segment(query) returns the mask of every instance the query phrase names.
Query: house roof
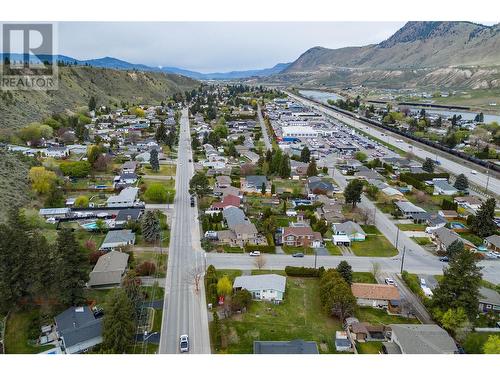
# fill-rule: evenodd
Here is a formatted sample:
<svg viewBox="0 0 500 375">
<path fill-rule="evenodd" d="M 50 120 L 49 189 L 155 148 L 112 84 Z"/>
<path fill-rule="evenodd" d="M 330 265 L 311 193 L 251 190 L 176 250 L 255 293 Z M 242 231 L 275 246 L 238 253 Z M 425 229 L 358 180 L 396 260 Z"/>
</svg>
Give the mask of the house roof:
<svg viewBox="0 0 500 375">
<path fill-rule="evenodd" d="M 419 207 L 408 201 L 396 201 L 395 203 L 398 208 L 403 212 L 409 213 L 416 212 L 426 212 L 423 208 Z"/>
<path fill-rule="evenodd" d="M 360 233 L 364 235 L 366 234 L 359 224 L 352 221 L 345 221 L 347 222 L 337 224 L 333 224 L 335 225 L 335 230 L 339 232 L 343 232 L 347 234 L 348 235 L 356 233 Z"/>
<path fill-rule="evenodd" d="M 286 284 L 286 277 L 280 275 L 272 274 L 266 274 L 262 275 L 242 276 L 236 277 L 233 284 L 233 288 L 240 288 L 248 290 L 262 290 L 269 289 L 276 290 L 281 292 L 285 292 Z"/>
<path fill-rule="evenodd" d="M 240 197 L 230 194 L 223 197 L 222 201 L 213 203 L 212 206 L 214 208 L 224 208 L 230 206 L 239 207 L 241 201 Z"/>
<path fill-rule="evenodd" d="M 222 175 L 218 176 L 217 175 L 216 180 L 217 184 L 221 185 L 225 184 L 226 185 L 231 185 L 231 181 L 232 183 L 230 176 Z"/>
<path fill-rule="evenodd" d="M 453 340 L 447 332 L 436 324 L 391 324 L 393 341 L 397 343 L 403 354 L 453 354 L 458 350 Z"/>
<path fill-rule="evenodd" d="M 470 195 L 471 196 L 455 197 L 454 200 L 458 203 L 467 203 L 470 205 L 480 205 L 482 202 L 478 197 Z"/>
<path fill-rule="evenodd" d="M 443 227 L 437 229 L 432 232 L 438 239 L 443 245 L 446 248 L 451 245 L 454 241 L 458 240 L 471 247 L 476 247 L 473 243 L 468 240 L 461 237 L 455 232 L 447 228 Z"/>
<path fill-rule="evenodd" d="M 247 176 L 245 177 L 246 183 L 246 185 L 255 187 L 256 188 L 261 188 L 261 187 L 263 183 L 267 185 L 267 180 L 266 176 L 254 175 L 252 176 Z"/>
<path fill-rule="evenodd" d="M 231 206 L 230 206 L 223 209 L 223 216 L 226 221 L 229 228 L 232 229 L 237 225 L 246 223 L 248 220 L 246 217 L 245 213 L 239 208 Z"/>
<path fill-rule="evenodd" d="M 121 192 L 117 195 L 112 196 L 107 199 L 107 203 L 109 204 L 110 203 L 126 201 L 134 201 L 136 198 L 138 194 L 139 189 L 134 187 L 127 187 L 120 191 Z"/>
<path fill-rule="evenodd" d="M 489 236 L 484 239 L 487 243 L 491 244 L 496 247 L 500 247 L 500 236 L 498 235 L 492 235 L 490 236 Z"/>
<path fill-rule="evenodd" d="M 296 340 L 290 341 L 254 341 L 254 354 L 319 354 L 318 348 L 316 342 L 312 341 Z"/>
<path fill-rule="evenodd" d="M 480 290 L 479 301 L 482 302 L 489 304 L 500 306 L 500 294 L 496 291 L 492 289 L 483 287 L 481 287 Z"/>
<path fill-rule="evenodd" d="M 94 318 L 94 315 L 88 306 L 84 306 L 82 307 L 71 307 L 55 317 L 55 320 L 59 336 L 63 337 L 65 346 L 67 348 L 91 339 L 101 336 L 102 332 L 102 320 Z"/>
<path fill-rule="evenodd" d="M 357 298 L 371 299 L 378 300 L 400 300 L 400 295 L 397 287 L 391 285 L 379 284 L 357 283 L 353 283 L 351 286 L 352 294 Z"/>
<path fill-rule="evenodd" d="M 437 187 L 442 190 L 447 191 L 457 191 L 457 189 L 455 188 L 446 181 L 442 180 L 433 180 L 433 183 L 435 187 Z"/>
<path fill-rule="evenodd" d="M 224 188 L 223 188 L 216 186 L 213 191 L 215 195 L 216 194 L 224 196 L 229 195 L 239 195 L 241 190 L 233 186 L 228 186 Z"/>
<path fill-rule="evenodd" d="M 138 219 L 142 213 L 142 209 L 136 208 L 129 208 L 125 209 L 121 209 L 119 210 L 115 219 L 117 221 L 123 221 L 134 220 L 134 221 Z"/>
<path fill-rule="evenodd" d="M 313 236 L 313 231 L 311 227 L 309 226 L 298 226 L 296 227 L 285 227 L 283 232 L 283 236 L 285 237 L 289 235 L 300 236 Z"/>
<path fill-rule="evenodd" d="M 135 234 L 131 231 L 133 230 L 124 229 L 122 230 L 114 230 L 108 231 L 108 232 L 103 242 L 103 245 L 110 243 L 119 243 L 124 242 L 124 243 L 135 240 Z"/>
<path fill-rule="evenodd" d="M 120 284 L 122 276 L 126 269 L 129 256 L 127 253 L 116 251 L 112 251 L 102 256 L 100 256 L 90 275 L 88 284 L 89 286 L 104 285 L 109 285 Z"/>
<path fill-rule="evenodd" d="M 258 234 L 258 231 L 256 227 L 253 223 L 249 222 L 250 223 L 239 224 L 235 225 L 233 231 L 237 234 L 241 234 L 254 235 Z"/>
<path fill-rule="evenodd" d="M 131 169 L 135 170 L 137 166 L 138 163 L 134 161 L 128 161 L 123 164 L 121 169 L 123 170 L 126 169 Z"/>
</svg>

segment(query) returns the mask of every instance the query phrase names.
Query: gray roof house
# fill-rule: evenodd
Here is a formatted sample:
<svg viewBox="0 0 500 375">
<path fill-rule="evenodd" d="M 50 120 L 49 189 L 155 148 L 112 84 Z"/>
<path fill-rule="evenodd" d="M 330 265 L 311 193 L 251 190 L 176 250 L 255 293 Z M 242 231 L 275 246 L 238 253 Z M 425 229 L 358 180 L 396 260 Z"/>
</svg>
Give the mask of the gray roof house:
<svg viewBox="0 0 500 375">
<path fill-rule="evenodd" d="M 351 241 L 360 241 L 365 240 L 366 234 L 359 224 L 352 221 L 345 221 L 347 222 L 333 224 L 333 228 L 334 234 L 339 235 L 343 234 L 348 236 Z"/>
<path fill-rule="evenodd" d="M 445 227 L 441 227 L 431 232 L 439 250 L 445 251 L 454 241 L 458 240 L 462 242 L 466 248 L 470 249 L 474 249 L 477 247 L 473 243 L 466 239 L 461 237 L 455 232 Z"/>
<path fill-rule="evenodd" d="M 434 190 L 433 195 L 453 195 L 458 193 L 458 190 L 448 183 L 447 181 L 443 180 L 433 180 Z"/>
<path fill-rule="evenodd" d="M 435 324 L 390 324 L 392 331 L 390 343 L 395 344 L 401 354 L 454 354 L 458 351 L 455 343 L 451 336 L 442 328 Z M 396 348 L 390 348 L 389 350 L 382 348 L 385 353 L 391 352 L 394 353 Z"/>
<path fill-rule="evenodd" d="M 108 232 L 99 250 L 113 250 L 117 248 L 129 245 L 133 245 L 135 242 L 135 235 L 132 230 L 124 229 L 122 230 L 113 230 Z"/>
<path fill-rule="evenodd" d="M 249 223 L 249 221 L 244 212 L 239 208 L 231 206 L 224 208 L 222 213 L 225 220 L 227 224 L 230 229 L 235 229 L 236 225 Z"/>
<path fill-rule="evenodd" d="M 256 175 L 252 175 L 254 176 L 246 176 L 243 184 L 243 188 L 247 191 L 255 191 L 260 192 L 262 187 L 262 184 L 265 184 L 267 189 L 269 188 L 269 184 L 267 180 L 266 176 Z"/>
<path fill-rule="evenodd" d="M 308 178 L 308 180 L 307 189 L 309 194 L 310 193 L 318 194 L 320 193 L 329 194 L 335 191 L 336 187 L 331 182 L 323 180 L 322 178 L 315 176 Z"/>
<path fill-rule="evenodd" d="M 296 340 L 290 341 L 254 341 L 253 346 L 253 353 L 256 354 L 319 354 L 318 348 L 316 342 L 312 341 Z"/>
<path fill-rule="evenodd" d="M 129 255 L 127 253 L 116 251 L 110 251 L 110 252 L 101 256 L 94 267 L 90 274 L 88 285 L 89 287 L 100 288 L 107 288 L 116 286 L 121 284 L 122 278 L 127 267 Z"/>
<path fill-rule="evenodd" d="M 236 277 L 233 284 L 233 289 L 238 290 L 243 289 L 247 290 L 252 294 L 252 298 L 258 300 L 263 300 L 279 302 L 283 300 L 284 293 L 286 288 L 286 277 L 274 274 L 266 274 L 262 275 L 242 276 Z"/>
<path fill-rule="evenodd" d="M 500 236 L 498 235 L 493 235 L 489 236 L 484 239 L 484 243 L 488 248 L 492 250 L 499 251 L 500 249 Z"/>
<path fill-rule="evenodd" d="M 96 319 L 91 309 L 87 306 L 81 307 L 71 307 L 55 317 L 56 330 L 59 337 L 62 342 L 63 349 L 66 354 L 80 353 L 85 351 L 102 342 L 102 319 Z"/>
<path fill-rule="evenodd" d="M 411 218 L 413 214 L 426 212 L 423 208 L 419 207 L 408 201 L 396 201 L 395 204 L 399 211 L 406 217 Z"/>
<path fill-rule="evenodd" d="M 481 287 L 479 291 L 479 311 L 486 313 L 492 311 L 500 314 L 500 293 L 494 290 L 489 288 Z"/>
<path fill-rule="evenodd" d="M 134 187 L 127 187 L 120 191 L 119 195 L 110 196 L 107 200 L 107 207 L 134 207 L 136 200 L 138 195 L 139 189 Z"/>
</svg>

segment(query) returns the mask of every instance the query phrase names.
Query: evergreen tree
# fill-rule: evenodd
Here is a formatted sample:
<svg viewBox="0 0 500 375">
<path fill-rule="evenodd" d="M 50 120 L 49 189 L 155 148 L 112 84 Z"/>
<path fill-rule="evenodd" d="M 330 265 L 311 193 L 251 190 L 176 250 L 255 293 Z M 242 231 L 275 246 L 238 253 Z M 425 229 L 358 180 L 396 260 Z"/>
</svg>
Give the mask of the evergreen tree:
<svg viewBox="0 0 500 375">
<path fill-rule="evenodd" d="M 222 328 L 218 314 L 216 308 L 213 312 L 213 319 L 214 339 L 215 349 L 218 350 L 221 348 L 222 342 Z"/>
<path fill-rule="evenodd" d="M 118 354 L 125 353 L 127 349 L 133 341 L 136 326 L 135 313 L 134 308 L 124 289 L 115 288 L 109 293 L 105 306 L 105 312 L 103 322 L 103 349 L 107 352 Z"/>
<path fill-rule="evenodd" d="M 62 304 L 75 306 L 84 302 L 84 293 L 83 289 L 88 279 L 88 261 L 87 257 L 80 247 L 72 230 L 68 228 L 64 228 L 59 231 L 54 252 L 54 266 L 57 271 L 55 275 L 55 285 L 58 289 L 58 293 L 59 299 Z"/>
<path fill-rule="evenodd" d="M 422 167 L 423 170 L 428 173 L 434 173 L 434 168 L 435 168 L 433 159 L 427 158 L 426 159 L 423 164 Z"/>
<path fill-rule="evenodd" d="M 339 320 L 343 322 L 346 317 L 353 313 L 356 307 L 356 300 L 352 293 L 351 287 L 349 285 L 339 274 L 335 269 L 330 269 L 324 273 L 320 280 L 320 299 L 323 307 L 326 312 L 339 318 Z"/>
<path fill-rule="evenodd" d="M 471 225 L 471 230 L 477 235 L 482 238 L 487 237 L 495 233 L 496 229 L 496 225 L 494 221 L 495 214 L 495 210 L 496 202 L 494 198 L 490 198 L 482 203 L 476 215 L 473 219 Z"/>
<path fill-rule="evenodd" d="M 208 179 L 205 173 L 201 172 L 196 172 L 196 174 L 191 178 L 190 183 L 190 190 L 189 190 L 191 194 L 195 194 L 199 197 L 206 195 L 211 192 Z"/>
<path fill-rule="evenodd" d="M 150 152 L 150 163 L 151 167 L 154 172 L 158 172 L 160 169 L 159 161 L 158 156 L 158 151 L 154 147 Z"/>
<path fill-rule="evenodd" d="M 341 261 L 336 268 L 337 271 L 348 284 L 351 285 L 353 276 L 352 272 L 352 268 L 350 264 L 346 261 Z"/>
<path fill-rule="evenodd" d="M 466 249 L 461 249 L 450 259 L 449 266 L 443 270 L 443 277 L 439 282 L 434 291 L 432 302 L 434 306 L 444 312 L 451 308 L 455 309 L 459 308 L 463 308 L 471 321 L 477 316 L 479 290 L 482 276 L 480 269 L 477 265 L 474 253 Z"/>
<path fill-rule="evenodd" d="M 460 254 L 464 249 L 464 243 L 460 240 L 456 239 L 458 240 L 453 241 L 446 249 L 446 253 L 447 255 L 450 259 L 454 257 L 456 254 Z"/>
<path fill-rule="evenodd" d="M 158 217 L 158 212 L 149 210 L 145 212 L 145 213 L 141 221 L 142 234 L 146 242 L 152 243 L 156 243 L 160 239 L 161 231 L 160 221 Z"/>
<path fill-rule="evenodd" d="M 264 195 L 266 194 L 266 183 L 263 182 L 261 186 L 261 194 Z"/>
<path fill-rule="evenodd" d="M 351 203 L 353 207 L 354 208 L 361 200 L 361 196 L 363 188 L 363 184 L 361 180 L 357 179 L 354 179 L 349 182 L 344 191 L 345 202 L 347 203 Z"/>
<path fill-rule="evenodd" d="M 62 189 L 55 184 L 52 184 L 44 204 L 46 208 L 53 208 L 64 207 L 65 203 L 64 195 Z"/>
<path fill-rule="evenodd" d="M 123 281 L 123 287 L 127 296 L 131 302 L 134 308 L 134 313 L 135 321 L 139 321 L 141 317 L 141 313 L 144 300 L 144 296 L 140 289 L 141 281 L 137 276 L 136 271 L 129 271 L 126 275 Z"/>
<path fill-rule="evenodd" d="M 463 174 L 459 174 L 456 179 L 454 185 L 455 188 L 459 190 L 464 191 L 468 189 L 469 185 L 467 177 Z"/>
<path fill-rule="evenodd" d="M 166 144 L 167 136 L 166 128 L 164 123 L 161 123 L 157 128 L 155 134 L 155 138 L 158 144 Z"/>
<path fill-rule="evenodd" d="M 315 176 L 319 173 L 318 172 L 316 162 L 314 158 L 312 158 L 309 164 L 306 172 L 308 177 Z"/>
<path fill-rule="evenodd" d="M 94 111 L 96 108 L 97 102 L 95 97 L 93 96 L 91 96 L 89 100 L 88 106 L 89 110 L 90 111 Z"/>
<path fill-rule="evenodd" d="M 309 149 L 307 146 L 303 146 L 305 147 L 301 150 L 300 161 L 305 163 L 309 162 L 311 158 L 311 154 Z"/>
<path fill-rule="evenodd" d="M 279 170 L 279 174 L 281 178 L 289 178 L 291 174 L 291 169 L 289 156 L 287 155 L 285 155 L 281 158 Z"/>
</svg>

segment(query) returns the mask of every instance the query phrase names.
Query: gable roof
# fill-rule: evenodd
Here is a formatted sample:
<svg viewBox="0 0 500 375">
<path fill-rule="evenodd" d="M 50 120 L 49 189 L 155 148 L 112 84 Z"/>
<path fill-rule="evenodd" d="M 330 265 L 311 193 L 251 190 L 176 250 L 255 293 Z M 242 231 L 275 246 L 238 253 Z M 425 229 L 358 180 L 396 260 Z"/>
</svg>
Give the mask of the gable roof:
<svg viewBox="0 0 500 375">
<path fill-rule="evenodd" d="M 286 284 L 286 277 L 280 275 L 272 274 L 266 274 L 262 275 L 240 276 L 236 277 L 233 284 L 233 288 L 240 288 L 248 290 L 262 290 L 269 289 L 276 290 L 281 292 L 285 292 Z"/>
<path fill-rule="evenodd" d="M 254 235 L 258 234 L 258 231 L 256 227 L 253 223 L 249 222 L 247 223 L 239 224 L 235 225 L 233 229 L 236 234 L 241 234 Z"/>
<path fill-rule="evenodd" d="M 230 206 L 239 207 L 241 201 L 239 197 L 231 194 L 230 194 L 223 197 L 222 201 L 213 203 L 212 206 L 214 208 L 224 208 Z"/>
<path fill-rule="evenodd" d="M 106 244 L 113 243 L 122 243 L 120 242 L 126 243 L 130 241 L 134 241 L 135 239 L 135 234 L 131 231 L 133 230 L 126 229 L 122 229 L 124 230 L 114 230 L 108 231 L 108 232 L 105 238 L 101 247 Z"/>
<path fill-rule="evenodd" d="M 479 301 L 482 302 L 489 304 L 500 306 L 500 293 L 494 290 L 489 288 L 481 287 L 479 291 Z"/>
<path fill-rule="evenodd" d="M 353 283 L 351 286 L 352 294 L 353 292 L 354 297 L 359 298 L 379 300 L 400 300 L 400 295 L 397 287 L 391 285 L 379 284 L 357 283 Z"/>
<path fill-rule="evenodd" d="M 457 350 L 456 344 L 447 332 L 443 329 L 435 324 L 391 324 L 393 341 L 397 343 L 403 354 L 454 354 Z"/>
<path fill-rule="evenodd" d="M 83 342 L 102 335 L 102 323 L 101 319 L 96 319 L 88 306 L 81 307 L 71 307 L 55 317 L 54 319 L 56 323 L 59 336 L 63 337 L 64 343 L 66 348 L 70 347 Z"/>
<path fill-rule="evenodd" d="M 120 284 L 124 272 L 127 266 L 129 254 L 117 251 L 112 251 L 99 257 L 99 258 L 90 275 L 88 284 L 89 286 L 104 285 L 109 285 Z"/>
<path fill-rule="evenodd" d="M 283 235 L 285 237 L 289 235 L 300 236 L 313 236 L 314 233 L 311 227 L 306 225 L 307 226 L 302 226 L 286 227 L 284 228 Z"/>
<path fill-rule="evenodd" d="M 316 342 L 312 341 L 296 340 L 290 341 L 254 341 L 253 346 L 253 353 L 256 354 L 319 354 L 318 348 Z"/>
<path fill-rule="evenodd" d="M 263 183 L 267 185 L 267 180 L 266 176 L 254 175 L 252 176 L 247 176 L 245 177 L 246 185 L 248 186 L 252 186 L 258 189 L 261 188 L 261 187 Z"/>
<path fill-rule="evenodd" d="M 443 227 L 437 229 L 432 232 L 438 239 L 443 245 L 446 248 L 451 245 L 454 241 L 458 240 L 471 247 L 476 247 L 473 243 L 468 240 L 461 237 L 455 232 L 447 228 Z"/>
<path fill-rule="evenodd" d="M 496 247 L 500 247 L 500 236 L 498 235 L 492 235 L 490 236 L 489 236 L 484 239 L 487 243 L 491 244 Z"/>
<path fill-rule="evenodd" d="M 360 233 L 364 235 L 367 235 L 359 224 L 352 221 L 345 221 L 347 222 L 337 224 L 333 224 L 335 225 L 335 230 L 339 232 L 343 232 L 347 234 L 348 235 L 356 233 Z"/>
</svg>

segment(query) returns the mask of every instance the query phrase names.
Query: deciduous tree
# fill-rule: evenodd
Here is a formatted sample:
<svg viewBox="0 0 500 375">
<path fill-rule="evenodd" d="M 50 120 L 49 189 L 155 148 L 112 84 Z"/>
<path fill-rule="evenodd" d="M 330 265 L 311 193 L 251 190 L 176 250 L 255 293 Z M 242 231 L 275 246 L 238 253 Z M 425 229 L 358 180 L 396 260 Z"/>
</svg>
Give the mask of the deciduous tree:
<svg viewBox="0 0 500 375">
<path fill-rule="evenodd" d="M 351 203 L 354 208 L 361 200 L 361 196 L 363 188 L 363 184 L 361 180 L 357 179 L 354 179 L 349 182 L 344 191 L 344 195 L 346 203 Z"/>
</svg>

